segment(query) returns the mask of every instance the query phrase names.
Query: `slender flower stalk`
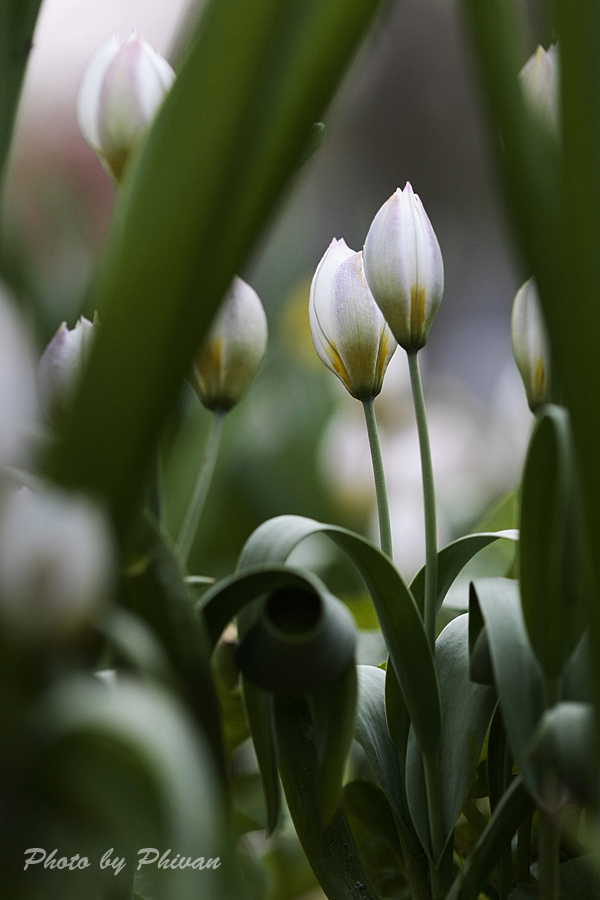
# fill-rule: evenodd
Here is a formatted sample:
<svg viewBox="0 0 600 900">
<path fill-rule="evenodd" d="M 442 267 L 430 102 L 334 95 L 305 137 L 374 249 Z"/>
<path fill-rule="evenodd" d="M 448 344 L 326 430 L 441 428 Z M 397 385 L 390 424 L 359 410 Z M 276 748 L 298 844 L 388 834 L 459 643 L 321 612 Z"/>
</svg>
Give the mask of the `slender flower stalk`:
<svg viewBox="0 0 600 900">
<path fill-rule="evenodd" d="M 424 621 L 426 632 L 433 650 L 435 646 L 437 606 L 437 577 L 438 561 L 437 538 L 437 524 L 434 479 L 425 405 L 417 353 L 408 353 L 408 359 L 413 399 L 418 431 L 422 471 L 425 523 L 426 553 Z"/>
<path fill-rule="evenodd" d="M 371 453 L 377 501 L 381 549 L 388 557 L 393 558 L 392 536 L 386 485 L 373 400 L 373 398 L 363 400 L 363 405 Z"/>
<path fill-rule="evenodd" d="M 203 460 L 187 510 L 181 526 L 177 542 L 177 546 L 184 561 L 187 562 L 194 540 L 213 476 L 220 444 L 225 413 L 216 409 L 213 414 Z"/>
</svg>

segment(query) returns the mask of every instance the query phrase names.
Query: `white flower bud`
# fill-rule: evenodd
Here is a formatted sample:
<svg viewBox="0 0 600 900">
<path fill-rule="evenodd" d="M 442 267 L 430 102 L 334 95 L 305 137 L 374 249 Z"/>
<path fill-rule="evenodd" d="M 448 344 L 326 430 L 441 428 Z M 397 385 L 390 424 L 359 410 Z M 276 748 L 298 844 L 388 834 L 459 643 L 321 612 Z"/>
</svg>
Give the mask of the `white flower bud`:
<svg viewBox="0 0 600 900">
<path fill-rule="evenodd" d="M 38 397 L 43 413 L 50 422 L 57 422 L 64 416 L 69 406 L 89 357 L 97 326 L 82 316 L 71 331 L 64 321 L 44 351 L 38 365 L 37 379 Z"/>
<path fill-rule="evenodd" d="M 81 132 L 89 145 L 96 152 L 109 176 L 117 185 L 121 180 L 131 155 L 145 134 L 175 77 L 171 65 L 142 38 L 133 31 L 122 44 L 115 33 L 95 52 L 84 73 L 78 95 L 78 119 Z"/>
<path fill-rule="evenodd" d="M 540 45 L 523 67 L 519 76 L 523 93 L 527 103 L 540 117 L 544 121 L 554 134 L 558 135 L 560 118 L 559 113 L 559 60 L 557 44 L 553 44 L 546 52 Z"/>
<path fill-rule="evenodd" d="M 514 300 L 511 323 L 512 343 L 515 360 L 523 381 L 530 409 L 534 412 L 540 406 L 550 400 L 550 360 L 549 343 L 534 279 L 529 279 L 519 290 Z"/>
<path fill-rule="evenodd" d="M 352 251 L 343 240 L 334 239 L 319 263 L 311 284 L 309 307 L 310 324 L 313 341 L 318 356 L 327 367 L 338 376 L 350 394 L 358 400 L 373 399 L 381 390 L 385 371 L 397 345 L 372 296 L 364 274 L 362 253 Z"/>
<path fill-rule="evenodd" d="M 434 230 L 419 198 L 408 182 L 402 192 L 399 188 L 377 213 L 368 232 L 364 248 L 364 263 L 366 277 L 375 301 L 381 310 L 397 342 L 409 353 L 416 352 L 425 345 L 432 322 L 442 299 L 444 282 L 442 255 Z"/>
<path fill-rule="evenodd" d="M 34 494 L 27 488 L 20 488 L 7 498 L 0 512 L 0 618 L 13 633 L 23 639 L 46 641 L 69 636 L 96 619 L 101 613 L 114 575 L 114 560 L 113 545 L 105 519 L 96 507 L 86 498 L 71 496 L 53 489 Z"/>
<path fill-rule="evenodd" d="M 209 409 L 226 412 L 239 402 L 257 373 L 266 349 L 268 333 L 266 316 L 260 300 L 253 288 L 236 275 L 197 354 L 192 373 L 192 383 L 203 405 Z"/>
</svg>

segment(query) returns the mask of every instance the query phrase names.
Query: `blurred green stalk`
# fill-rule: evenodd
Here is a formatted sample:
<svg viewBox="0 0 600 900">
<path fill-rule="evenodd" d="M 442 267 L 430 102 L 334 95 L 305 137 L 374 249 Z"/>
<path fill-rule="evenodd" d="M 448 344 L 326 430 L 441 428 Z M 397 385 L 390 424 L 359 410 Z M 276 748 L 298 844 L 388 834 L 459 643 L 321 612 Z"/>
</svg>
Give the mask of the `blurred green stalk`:
<svg viewBox="0 0 600 900">
<path fill-rule="evenodd" d="M 210 428 L 203 459 L 191 498 L 182 523 L 177 541 L 177 547 L 185 564 L 187 562 L 196 534 L 214 472 L 220 444 L 225 413 L 221 411 L 214 411 L 212 417 Z"/>
<path fill-rule="evenodd" d="M 378 512 L 381 550 L 391 559 L 393 556 L 392 537 L 385 477 L 374 408 L 374 399 L 363 400 L 363 405 L 369 441 L 374 477 Z"/>
</svg>

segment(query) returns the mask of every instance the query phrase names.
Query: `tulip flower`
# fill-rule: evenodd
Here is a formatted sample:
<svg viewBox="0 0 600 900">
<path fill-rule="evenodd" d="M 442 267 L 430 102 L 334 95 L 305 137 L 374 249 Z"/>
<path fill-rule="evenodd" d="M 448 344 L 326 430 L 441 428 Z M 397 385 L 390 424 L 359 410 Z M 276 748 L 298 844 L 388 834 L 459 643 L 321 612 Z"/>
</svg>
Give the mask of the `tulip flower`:
<svg viewBox="0 0 600 900">
<path fill-rule="evenodd" d="M 385 372 L 397 345 L 372 296 L 364 274 L 362 253 L 352 251 L 343 240 L 334 239 L 319 264 L 312 280 L 309 305 L 310 326 L 315 349 L 323 363 L 338 376 L 350 394 L 358 400 L 372 399 L 380 393 Z"/>
<path fill-rule="evenodd" d="M 72 399 L 90 353 L 97 325 L 82 316 L 71 331 L 64 321 L 46 348 L 39 362 L 37 376 L 38 397 L 42 410 L 48 421 L 55 423 L 64 416 Z"/>
<path fill-rule="evenodd" d="M 175 76 L 171 66 L 142 38 L 133 32 L 120 44 L 115 32 L 94 54 L 83 75 L 78 96 L 78 117 L 80 129 L 87 142 L 99 157 L 107 173 L 116 185 L 120 183 L 132 154 L 140 143 L 171 86 Z"/>
<path fill-rule="evenodd" d="M 0 618 L 14 634 L 26 639 L 47 640 L 69 636 L 97 618 L 102 612 L 114 575 L 114 551 L 112 539 L 103 515 L 88 499 L 49 489 L 35 493 L 24 487 L 9 495 L 0 510 Z"/>
<path fill-rule="evenodd" d="M 558 134 L 559 126 L 559 63 L 558 48 L 555 43 L 546 51 L 540 45 L 523 67 L 519 76 L 523 93 L 527 103 L 549 127 L 553 134 Z"/>
<path fill-rule="evenodd" d="M 192 373 L 192 383 L 203 405 L 209 409 L 226 412 L 239 402 L 257 373 L 266 349 L 268 333 L 266 316 L 260 300 L 253 288 L 236 275 L 231 285 L 196 357 Z"/>
<path fill-rule="evenodd" d="M 550 401 L 550 360 L 549 343 L 534 279 L 529 279 L 518 291 L 513 304 L 511 327 L 513 351 L 516 363 L 523 381 L 530 409 L 533 413 L 542 405 Z"/>
<path fill-rule="evenodd" d="M 402 192 L 399 188 L 377 213 L 368 232 L 364 248 L 364 268 L 370 290 L 397 342 L 409 353 L 415 353 L 425 345 L 432 322 L 442 299 L 444 280 L 442 255 L 434 230 L 419 198 L 408 182 Z"/>
</svg>

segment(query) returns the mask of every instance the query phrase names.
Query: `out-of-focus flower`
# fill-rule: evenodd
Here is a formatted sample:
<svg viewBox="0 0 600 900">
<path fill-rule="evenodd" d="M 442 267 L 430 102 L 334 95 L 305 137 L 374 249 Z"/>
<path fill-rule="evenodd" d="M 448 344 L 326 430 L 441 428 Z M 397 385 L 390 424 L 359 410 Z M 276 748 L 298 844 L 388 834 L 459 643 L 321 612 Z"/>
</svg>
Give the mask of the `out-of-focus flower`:
<svg viewBox="0 0 600 900">
<path fill-rule="evenodd" d="M 515 360 L 524 384 L 528 402 L 532 412 L 550 399 L 550 355 L 548 339 L 534 280 L 530 278 L 518 291 L 514 301 L 511 321 L 512 343 Z"/>
<path fill-rule="evenodd" d="M 253 288 L 236 275 L 196 357 L 192 372 L 192 383 L 203 405 L 209 409 L 226 412 L 239 402 L 257 373 L 266 349 L 268 333 L 266 316 L 260 300 Z"/>
<path fill-rule="evenodd" d="M 429 331 L 443 295 L 444 279 L 442 255 L 434 230 L 419 197 L 408 182 L 403 191 L 398 189 L 377 213 L 368 232 L 364 248 L 364 262 L 366 278 L 374 298 L 398 343 L 409 353 L 415 353 L 425 345 Z"/>
<path fill-rule="evenodd" d="M 34 420 L 35 402 L 35 370 L 34 357 L 29 339 L 24 324 L 0 285 L 0 466 L 23 464 L 23 457 Z"/>
<path fill-rule="evenodd" d="M 171 65 L 140 36 L 133 31 L 122 44 L 114 34 L 95 52 L 84 73 L 78 95 L 78 120 L 81 131 L 88 144 L 95 151 L 112 180 L 117 184 L 121 181 L 130 157 L 145 134 L 175 77 Z"/>
<path fill-rule="evenodd" d="M 90 353 L 97 325 L 82 316 L 72 330 L 68 329 L 66 322 L 62 323 L 42 354 L 38 367 L 37 376 L 38 397 L 43 413 L 50 422 L 57 422 L 64 416 L 75 392 Z"/>
<path fill-rule="evenodd" d="M 114 557 L 112 540 L 104 517 L 89 500 L 54 490 L 33 493 L 25 486 L 9 495 L 0 511 L 0 617 L 11 631 L 22 638 L 45 641 L 69 636 L 96 619 L 101 613 L 114 575 Z"/>
<path fill-rule="evenodd" d="M 528 103 L 549 127 L 554 134 L 558 134 L 560 118 L 559 111 L 559 58 L 557 44 L 552 44 L 546 52 L 540 45 L 523 67 L 519 76 L 523 93 Z"/>
<path fill-rule="evenodd" d="M 310 327 L 316 352 L 324 364 L 337 375 L 351 395 L 359 400 L 372 399 L 380 393 L 386 369 L 397 345 L 380 311 L 374 301 L 364 274 L 362 253 L 352 251 L 343 240 L 334 239 L 319 264 L 312 281 L 309 304 Z"/>
</svg>

